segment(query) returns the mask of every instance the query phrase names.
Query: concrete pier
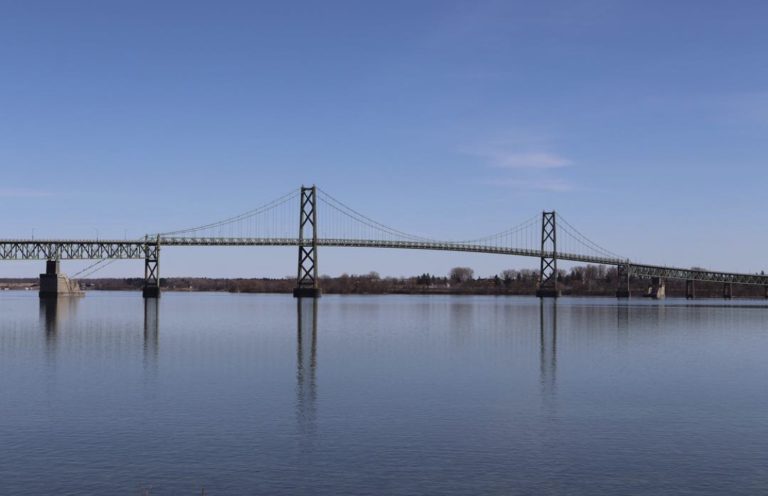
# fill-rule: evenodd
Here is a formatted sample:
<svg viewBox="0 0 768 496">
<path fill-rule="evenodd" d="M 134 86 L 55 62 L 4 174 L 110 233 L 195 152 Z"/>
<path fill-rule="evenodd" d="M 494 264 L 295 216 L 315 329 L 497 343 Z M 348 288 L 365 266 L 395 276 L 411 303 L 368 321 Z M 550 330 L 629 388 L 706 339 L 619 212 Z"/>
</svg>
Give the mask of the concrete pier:
<svg viewBox="0 0 768 496">
<path fill-rule="evenodd" d="M 559 298 L 562 294 L 559 289 L 547 288 L 541 288 L 536 291 L 536 296 L 540 298 Z"/>
<path fill-rule="evenodd" d="M 665 283 L 663 279 L 659 277 L 651 277 L 651 285 L 648 289 L 646 296 L 655 299 L 664 299 L 666 295 L 665 292 Z"/>
<path fill-rule="evenodd" d="M 320 288 L 314 287 L 296 287 L 293 291 L 293 296 L 299 298 L 317 298 L 321 296 L 322 292 Z"/>
<path fill-rule="evenodd" d="M 46 263 L 46 273 L 40 274 L 39 281 L 39 297 L 74 296 L 82 296 L 84 293 L 80 288 L 78 283 L 69 279 L 66 275 L 60 272 L 60 262 L 57 260 L 48 260 Z"/>
<path fill-rule="evenodd" d="M 145 298 L 159 298 L 161 293 L 159 285 L 145 285 L 142 290 L 142 296 Z"/>
</svg>

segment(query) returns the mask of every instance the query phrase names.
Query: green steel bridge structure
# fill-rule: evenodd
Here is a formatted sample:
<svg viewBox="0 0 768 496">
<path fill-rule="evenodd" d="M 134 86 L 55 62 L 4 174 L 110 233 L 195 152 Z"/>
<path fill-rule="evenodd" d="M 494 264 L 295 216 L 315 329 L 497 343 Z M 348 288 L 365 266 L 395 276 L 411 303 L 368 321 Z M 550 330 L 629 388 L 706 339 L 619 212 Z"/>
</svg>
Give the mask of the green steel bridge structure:
<svg viewBox="0 0 768 496">
<path fill-rule="evenodd" d="M 277 246 L 296 247 L 298 251 L 295 297 L 318 297 L 321 292 L 318 275 L 318 251 L 320 247 L 338 247 L 449 251 L 532 257 L 540 260 L 540 269 L 537 295 L 541 297 L 556 297 L 560 295 L 557 262 L 564 261 L 613 266 L 618 267 L 619 279 L 616 296 L 629 297 L 629 278 L 645 278 L 651 281 L 652 296 L 663 296 L 664 281 L 668 279 L 686 280 L 688 297 L 694 296 L 694 282 L 723 283 L 723 297 L 731 297 L 733 285 L 764 286 L 768 298 L 768 276 L 761 274 L 738 273 L 637 263 L 613 253 L 590 240 L 554 211 L 545 211 L 509 229 L 479 239 L 450 241 L 412 235 L 384 225 L 360 213 L 316 187 L 301 188 L 253 210 L 220 221 L 185 229 L 148 235 L 136 240 L 96 239 L 0 239 L 0 260 L 45 260 L 49 262 L 49 272 L 57 273 L 59 260 L 98 260 L 133 259 L 145 261 L 143 295 L 149 298 L 160 296 L 160 252 L 163 247 L 220 246 Z"/>
</svg>

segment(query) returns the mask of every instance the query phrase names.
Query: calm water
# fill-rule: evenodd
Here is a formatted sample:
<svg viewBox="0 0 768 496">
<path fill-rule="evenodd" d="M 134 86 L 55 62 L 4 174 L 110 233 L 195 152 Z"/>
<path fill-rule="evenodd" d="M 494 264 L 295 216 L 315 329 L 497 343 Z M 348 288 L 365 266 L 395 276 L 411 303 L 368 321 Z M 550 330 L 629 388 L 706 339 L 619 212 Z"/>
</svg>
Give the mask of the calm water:
<svg viewBox="0 0 768 496">
<path fill-rule="evenodd" d="M 34 293 L 0 293 L 0 485 L 1 494 L 138 494 L 146 488 L 153 494 L 246 494 L 768 494 L 768 310 L 762 303 L 727 305 L 713 301 L 691 306 L 682 301 L 618 303 L 611 299 L 567 299 L 541 304 L 536 298 L 412 296 L 325 296 L 315 305 L 305 300 L 300 308 L 290 295 L 164 294 L 159 304 L 146 305 L 138 293 L 90 293 L 84 298 L 43 304 Z"/>
</svg>

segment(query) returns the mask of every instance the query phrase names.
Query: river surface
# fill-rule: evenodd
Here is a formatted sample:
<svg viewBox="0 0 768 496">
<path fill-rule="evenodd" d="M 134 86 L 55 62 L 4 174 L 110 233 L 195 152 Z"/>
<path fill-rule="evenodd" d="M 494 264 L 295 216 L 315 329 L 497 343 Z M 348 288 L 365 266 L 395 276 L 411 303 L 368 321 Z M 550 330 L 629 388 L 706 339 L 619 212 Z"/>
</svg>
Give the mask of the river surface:
<svg viewBox="0 0 768 496">
<path fill-rule="evenodd" d="M 768 494 L 768 309 L 763 302 L 694 302 L 564 298 L 542 302 L 532 297 L 413 296 L 328 296 L 298 304 L 291 296 L 200 293 L 165 293 L 158 303 L 133 292 L 90 292 L 84 297 L 42 303 L 33 291 L 0 293 L 0 494 L 201 494 L 377 494 L 565 494 L 569 495 Z"/>
</svg>

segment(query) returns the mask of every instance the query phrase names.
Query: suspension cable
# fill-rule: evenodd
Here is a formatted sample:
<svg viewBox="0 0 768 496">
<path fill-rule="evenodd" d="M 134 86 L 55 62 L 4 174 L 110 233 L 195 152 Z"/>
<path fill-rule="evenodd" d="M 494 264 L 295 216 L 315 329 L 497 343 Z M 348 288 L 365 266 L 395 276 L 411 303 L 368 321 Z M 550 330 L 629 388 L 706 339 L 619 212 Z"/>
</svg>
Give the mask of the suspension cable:
<svg viewBox="0 0 768 496">
<path fill-rule="evenodd" d="M 276 207 L 298 196 L 298 191 L 294 190 L 272 201 L 262 205 L 256 208 L 232 217 L 227 218 L 219 221 L 191 228 L 161 233 L 158 234 L 161 236 L 170 236 L 224 226 L 246 218 L 254 216 Z"/>
<path fill-rule="evenodd" d="M 610 258 L 625 259 L 625 258 L 599 245 L 585 236 L 566 220 L 562 215 L 558 214 L 557 217 L 558 222 L 562 222 L 565 226 L 566 233 L 571 235 L 574 240 L 580 243 L 587 248 L 597 251 L 602 255 Z"/>
<path fill-rule="evenodd" d="M 385 231 L 389 234 L 408 238 L 416 240 L 427 241 L 437 241 L 433 239 L 407 233 L 380 223 L 348 206 L 325 191 L 318 187 L 317 189 L 323 194 L 318 198 L 323 203 L 369 227 Z M 323 199 L 323 195 L 328 198 L 330 202 Z"/>
<path fill-rule="evenodd" d="M 69 277 L 70 279 L 74 279 L 82 275 L 81 279 L 85 278 L 117 261 L 119 259 L 101 259 Z"/>
</svg>

